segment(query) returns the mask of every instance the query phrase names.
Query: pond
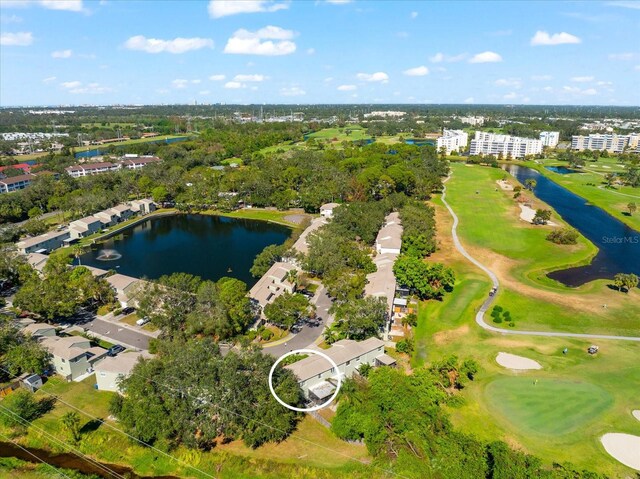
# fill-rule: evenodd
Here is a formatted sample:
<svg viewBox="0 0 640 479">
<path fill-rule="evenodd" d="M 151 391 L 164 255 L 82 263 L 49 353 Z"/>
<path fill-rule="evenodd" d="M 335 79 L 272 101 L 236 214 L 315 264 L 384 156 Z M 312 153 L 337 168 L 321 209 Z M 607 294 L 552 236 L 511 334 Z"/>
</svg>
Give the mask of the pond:
<svg viewBox="0 0 640 479">
<path fill-rule="evenodd" d="M 152 279 L 175 272 L 185 272 L 215 281 L 225 276 L 237 278 L 247 283 L 249 288 L 258 280 L 252 277 L 249 271 L 257 254 L 270 244 L 281 244 L 290 236 L 291 230 L 284 226 L 263 221 L 194 214 L 179 214 L 150 219 L 123 231 L 99 244 L 93 245 L 91 250 L 80 256 L 81 264 L 104 269 L 113 269 L 119 273 L 135 277 L 146 277 Z"/>
<path fill-rule="evenodd" d="M 568 168 L 564 166 L 546 166 L 545 168 L 550 171 L 560 174 L 564 175 L 565 174 L 580 173 L 580 171 L 573 169 Z"/>
<path fill-rule="evenodd" d="M 113 149 L 125 149 L 133 145 L 131 144 L 126 145 L 115 143 L 111 143 L 113 144 L 106 145 L 102 147 L 102 151 L 98 146 L 97 148 L 88 150 L 76 153 L 75 156 L 76 159 L 85 158 L 91 158 L 113 152 Z M 162 143 L 170 144 L 173 143 L 187 140 L 190 138 L 184 137 L 164 138 L 146 142 L 140 142 L 135 145 L 143 144 Z"/>
<path fill-rule="evenodd" d="M 537 183 L 534 192 L 536 196 L 554 208 L 566 222 L 595 244 L 599 251 L 590 264 L 552 272 L 547 276 L 569 286 L 576 287 L 596 279 L 612 279 L 616 273 L 634 273 L 640 276 L 640 233 L 610 215 L 603 210 L 590 204 L 583 198 L 569 191 L 533 169 L 517 165 L 506 165 L 505 169 L 524 184 L 527 179 L 534 179 Z"/>
</svg>

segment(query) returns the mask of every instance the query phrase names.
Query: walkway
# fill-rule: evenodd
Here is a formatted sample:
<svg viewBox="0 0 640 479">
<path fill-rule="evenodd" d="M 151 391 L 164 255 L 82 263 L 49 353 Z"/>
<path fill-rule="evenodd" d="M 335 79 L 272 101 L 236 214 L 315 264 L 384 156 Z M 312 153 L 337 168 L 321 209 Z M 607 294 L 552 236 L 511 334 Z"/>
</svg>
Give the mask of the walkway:
<svg viewBox="0 0 640 479">
<path fill-rule="evenodd" d="M 495 296 L 488 296 L 476 314 L 475 320 L 478 325 L 486 330 L 503 334 L 551 337 L 566 337 L 588 339 L 606 339 L 621 340 L 640 341 L 640 337 L 636 337 L 605 335 L 591 334 L 569 333 L 534 331 L 525 331 L 501 329 L 487 324 L 484 319 L 484 315 L 495 299 Z M 469 254 L 462 245 L 457 234 L 457 228 L 459 221 L 457 216 L 446 200 L 446 186 L 443 185 L 442 201 L 445 206 L 453 218 L 452 233 L 453 241 L 456 248 L 462 255 L 488 275 L 496 289 L 500 286 L 497 276 L 489 269 Z M 451 178 L 451 174 L 442 182 L 445 183 Z"/>
</svg>

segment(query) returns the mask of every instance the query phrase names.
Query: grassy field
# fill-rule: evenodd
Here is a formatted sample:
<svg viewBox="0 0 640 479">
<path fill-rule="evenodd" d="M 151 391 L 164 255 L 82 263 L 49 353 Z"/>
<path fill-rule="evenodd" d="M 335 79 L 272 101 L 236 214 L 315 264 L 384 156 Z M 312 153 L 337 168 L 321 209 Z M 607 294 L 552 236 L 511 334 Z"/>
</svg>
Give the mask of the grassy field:
<svg viewBox="0 0 640 479">
<path fill-rule="evenodd" d="M 105 424 L 91 422 L 91 418 L 82 414 L 83 434 L 81 442 L 75 447 L 83 453 L 102 462 L 132 466 L 135 472 L 142 475 L 177 475 L 181 477 L 207 477 L 186 466 L 190 465 L 222 479 L 307 477 L 322 478 L 344 477 L 356 479 L 386 477 L 361 463 L 368 463 L 370 459 L 364 446 L 346 443 L 336 438 L 326 428 L 310 417 L 304 417 L 298 429 L 289 439 L 278 444 L 269 444 L 254 450 L 246 447 L 239 440 L 218 446 L 209 452 L 191 451 L 181 448 L 170 451 L 170 457 L 152 449 L 141 446 L 110 426 L 121 427 L 109 417 L 109 403 L 114 393 L 96 391 L 93 387 L 96 378 L 91 377 L 80 383 L 68 383 L 58 378 L 51 378 L 35 396 L 47 399 L 46 391 L 61 398 L 51 411 L 33 422 L 26 435 L 19 438 L 20 443 L 32 447 L 43 448 L 57 452 L 69 452 L 63 444 L 69 440 L 60 423 L 60 419 L 63 414 L 74 409 L 63 403 L 69 403 L 95 417 L 105 420 Z M 0 425 L 0 433 L 9 436 L 12 432 Z M 55 440 L 44 434 L 42 430 L 53 436 Z"/>
<path fill-rule="evenodd" d="M 94 145 L 79 147 L 75 147 L 74 149 L 76 153 L 97 149 L 104 150 L 112 146 L 125 146 L 144 143 L 153 142 L 162 142 L 167 139 L 171 140 L 177 138 L 186 138 L 186 135 L 161 135 L 161 136 L 122 141 L 122 142 L 103 144 L 105 145 Z"/>
<path fill-rule="evenodd" d="M 578 339 L 507 336 L 488 332 L 475 325 L 474 315 L 491 286 L 487 276 L 461 256 L 452 244 L 451 231 L 452 220 L 438 197 L 432 201 L 435 208 L 438 232 L 438 251 L 428 260 L 446 263 L 455 270 L 456 288 L 441 301 L 428 301 L 420 303 L 418 325 L 415 331 L 416 349 L 412 363 L 414 367 L 452 354 L 477 360 L 482 368 L 478 377 L 463 390 L 464 405 L 449 411 L 455 426 L 485 441 L 500 439 L 514 447 L 539 456 L 547 463 L 568 462 L 615 477 L 629 477 L 633 472 L 610 457 L 599 442 L 599 436 L 608 432 L 640 433 L 640 423 L 631 416 L 631 411 L 640 407 L 636 389 L 640 381 L 640 344 L 622 341 L 597 341 L 601 351 L 593 357 L 585 351 L 593 342 Z M 531 271 L 538 271 L 538 260 L 548 268 L 589 256 L 590 247 L 585 241 L 566 255 L 554 245 L 545 241 L 535 228 L 519 220 L 519 208 L 513 206 L 511 196 L 495 188 L 495 180 L 505 174 L 501 170 L 453 165 L 453 177 L 447 184 L 447 198 L 460 218 L 458 233 L 466 248 L 499 275 L 502 286 L 497 302 L 512 312 L 517 329 L 552 329 L 638 333 L 640 295 L 635 291 L 629 296 L 610 290 L 604 281 L 594 282 L 577 289 L 568 289 L 552 282 L 540 281 Z M 540 371 L 516 372 L 501 368 L 494 359 L 502 351 L 534 359 L 544 367 Z M 615 312 L 601 307 L 603 301 L 616 308 Z M 536 245 L 535 241 L 542 241 L 548 245 Z"/>
<path fill-rule="evenodd" d="M 627 207 L 630 202 L 634 202 L 640 207 L 640 189 L 627 186 L 617 186 L 613 188 L 606 188 L 604 182 L 604 175 L 607 173 L 624 171 L 615 158 L 603 158 L 595 162 L 588 162 L 585 167 L 580 173 L 560 174 L 548 170 L 546 166 L 568 165 L 567 163 L 549 159 L 541 160 L 537 164 L 531 161 L 524 163 L 528 166 L 535 169 L 545 176 L 585 199 L 592 204 L 601 208 L 613 216 L 636 230 L 640 232 L 640 211 L 630 216 Z"/>
<path fill-rule="evenodd" d="M 528 329 L 626 335 L 637 335 L 640 331 L 640 293 L 637 289 L 626 295 L 610 289 L 607 280 L 594 281 L 578 288 L 568 288 L 546 277 L 546 272 L 578 264 L 586 264 L 596 252 L 595 247 L 582 236 L 576 246 L 557 245 L 544 239 L 552 227 L 534 226 L 519 219 L 520 210 L 510 193 L 497 189 L 495 181 L 506 174 L 501 170 L 493 168 L 452 164 L 453 177 L 447 184 L 447 199 L 460 219 L 458 233 L 463 243 L 470 253 L 496 272 L 501 282 L 501 290 L 496 302 L 510 311 L 515 319 L 516 329 Z M 533 207 L 551 208 L 527 193 L 533 201 Z M 563 225 L 562 220 L 554 213 L 552 221 Z M 509 180 L 514 185 L 517 181 L 510 176 Z"/>
<path fill-rule="evenodd" d="M 248 219 L 266 221 L 296 228 L 297 224 L 287 220 L 286 217 L 292 215 L 293 213 L 286 211 L 257 209 L 251 208 L 253 209 L 245 209 L 237 210 L 232 212 L 224 213 L 216 210 L 203 212 L 203 214 L 210 214 L 224 216 L 234 218 Z"/>
</svg>

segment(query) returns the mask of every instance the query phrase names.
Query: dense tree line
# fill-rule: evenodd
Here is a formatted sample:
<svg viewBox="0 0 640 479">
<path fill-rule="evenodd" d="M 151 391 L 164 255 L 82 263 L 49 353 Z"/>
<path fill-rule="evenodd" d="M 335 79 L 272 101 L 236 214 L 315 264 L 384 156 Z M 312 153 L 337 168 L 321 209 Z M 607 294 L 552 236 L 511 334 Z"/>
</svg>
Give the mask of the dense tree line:
<svg viewBox="0 0 640 479">
<path fill-rule="evenodd" d="M 351 440 L 364 440 L 369 451 L 378 461 L 404 477 L 438 479 L 524 479 L 533 477 L 544 479 L 601 479 L 599 474 L 574 469 L 571 465 L 554 464 L 551 468 L 544 467 L 538 458 L 511 449 L 503 442 L 484 443 L 471 436 L 454 429 L 443 406 L 461 401 L 455 391 L 465 385 L 477 372 L 475 361 L 460 362 L 453 356 L 427 368 L 415 369 L 410 377 L 399 369 L 381 368 L 368 371 L 368 379 L 352 380 L 345 383 L 332 429 L 341 438 Z"/>
<path fill-rule="evenodd" d="M 11 323 L 9 318 L 0 317 L 0 383 L 9 380 L 24 373 L 32 373 L 41 374 L 49 367 L 51 359 L 51 355 L 40 345 L 39 341 L 29 335 L 23 333 L 18 327 Z"/>
<path fill-rule="evenodd" d="M 160 342 L 159 354 L 153 359 L 139 361 L 128 378 L 120 382 L 125 395 L 114 397 L 111 409 L 128 433 L 145 442 L 171 448 L 180 445 L 207 450 L 215 446 L 217 439 L 230 440 L 241 438 L 249 447 L 257 447 L 267 442 L 283 441 L 295 428 L 299 418 L 298 414 L 280 405 L 269 392 L 268 375 L 274 359 L 254 349 L 229 352 L 223 356 L 215 342 L 205 339 L 200 340 Z M 291 405 L 302 405 L 302 393 L 293 374 L 279 366 L 274 373 L 274 389 L 281 399 Z"/>
<path fill-rule="evenodd" d="M 103 305 L 115 304 L 115 292 L 106 280 L 94 276 L 88 268 L 81 266 L 70 268 L 68 258 L 62 255 L 54 255 L 49 257 L 41 275 L 32 269 L 22 280 L 22 285 L 15 295 L 13 304 L 17 307 L 38 315 L 46 321 L 50 321 L 70 317 L 81 307 L 97 308 Z"/>
<path fill-rule="evenodd" d="M 136 293 L 139 301 L 138 315 L 150 318 L 153 324 L 160 328 L 164 337 L 171 338 L 188 338 L 197 335 L 206 335 L 222 340 L 237 336 L 245 332 L 253 320 L 253 314 L 245 283 L 237 279 L 224 277 L 216 282 L 201 279 L 200 277 L 185 273 L 173 273 L 148 282 Z"/>
</svg>

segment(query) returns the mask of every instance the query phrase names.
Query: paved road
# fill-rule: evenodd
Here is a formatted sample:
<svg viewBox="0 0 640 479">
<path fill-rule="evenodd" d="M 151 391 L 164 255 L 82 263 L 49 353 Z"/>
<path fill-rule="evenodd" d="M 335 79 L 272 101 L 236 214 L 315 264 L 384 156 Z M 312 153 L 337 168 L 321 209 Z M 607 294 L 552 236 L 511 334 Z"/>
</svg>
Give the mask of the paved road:
<svg viewBox="0 0 640 479">
<path fill-rule="evenodd" d="M 315 343 L 315 342 L 322 334 L 326 325 L 330 325 L 334 317 L 329 315 L 328 310 L 331 306 L 332 302 L 330 298 L 327 294 L 324 286 L 320 286 L 317 294 L 315 297 L 315 301 L 317 316 L 323 319 L 317 326 L 304 325 L 301 331 L 288 341 L 286 343 L 264 348 L 264 352 L 276 357 L 278 357 L 294 349 L 302 349 L 307 348 Z"/>
<path fill-rule="evenodd" d="M 636 337 L 605 335 L 591 334 L 569 333 L 534 331 L 509 330 L 495 327 L 488 324 L 484 321 L 484 315 L 494 300 L 496 296 L 488 296 L 477 313 L 475 319 L 477 324 L 481 327 L 487 330 L 504 334 L 533 336 L 556 337 L 565 337 L 589 339 L 608 339 L 619 340 L 640 341 L 640 337 Z M 494 287 L 499 288 L 499 283 L 497 276 L 489 269 L 469 254 L 462 245 L 457 234 L 457 228 L 459 221 L 457 216 L 446 200 L 446 186 L 444 186 L 441 199 L 444 204 L 453 218 L 452 233 L 453 241 L 456 248 L 462 255 L 487 274 L 490 278 Z M 444 184 L 452 177 L 450 176 L 445 179 Z"/>
</svg>

